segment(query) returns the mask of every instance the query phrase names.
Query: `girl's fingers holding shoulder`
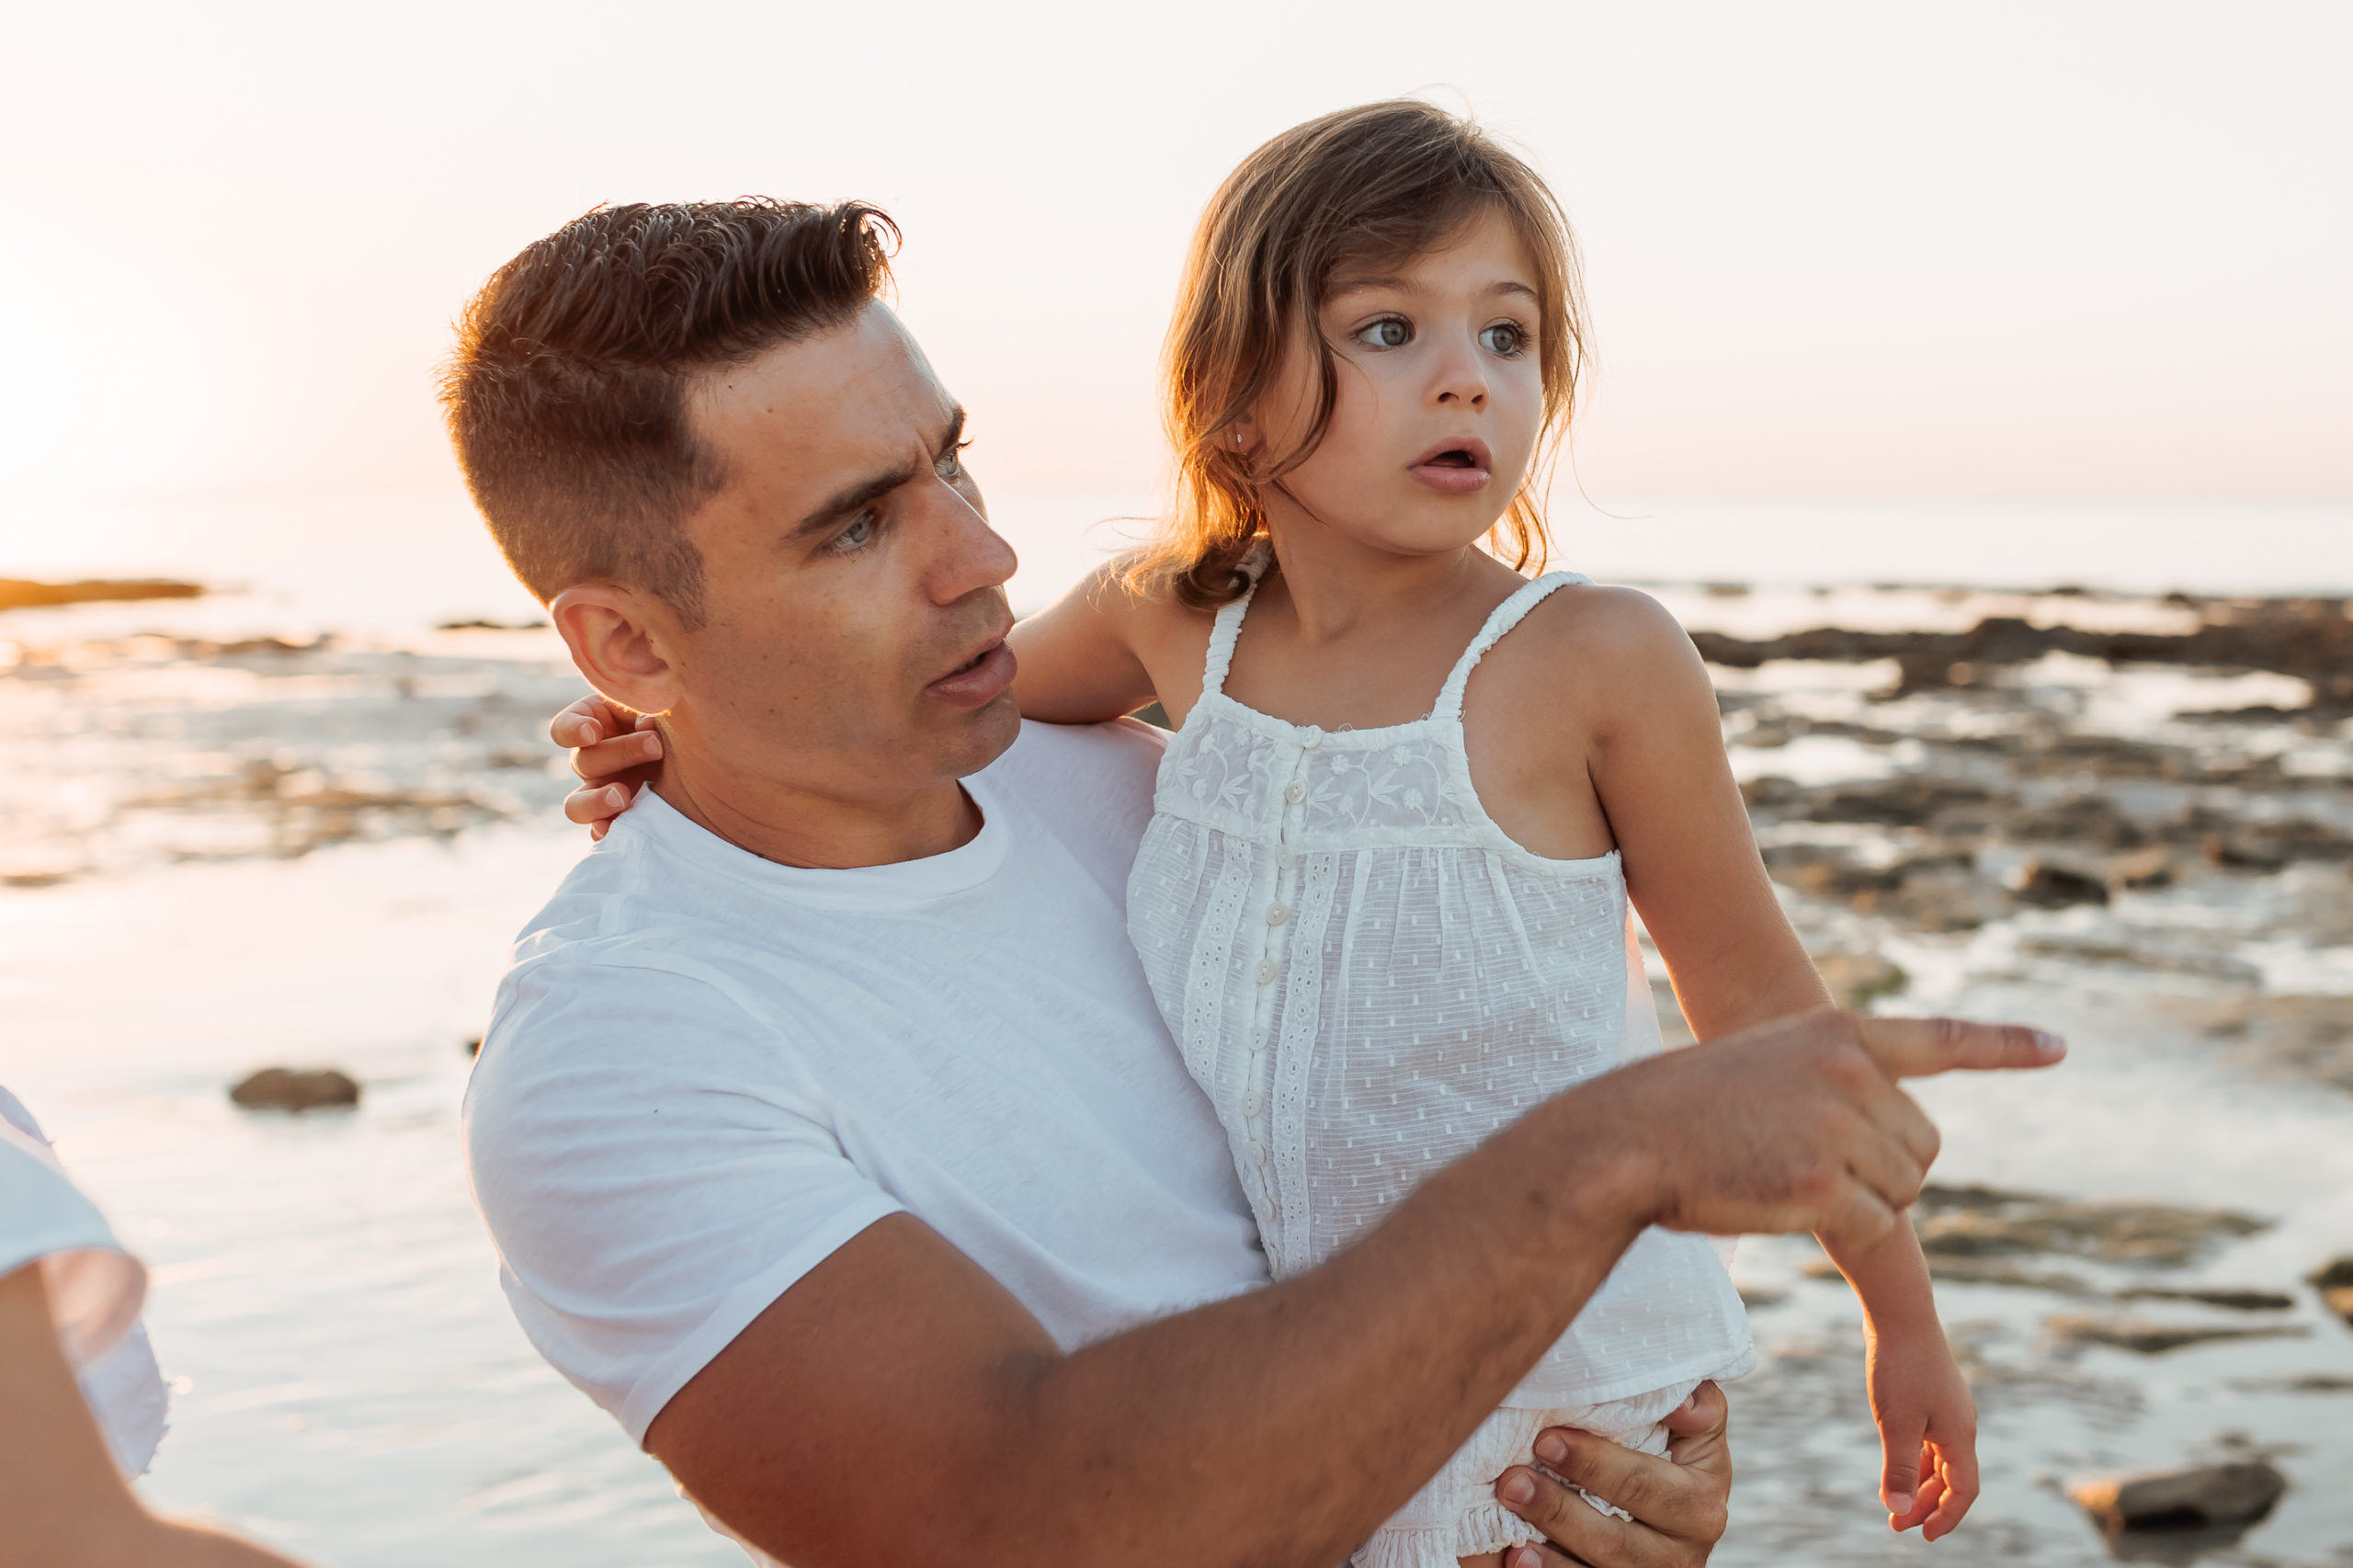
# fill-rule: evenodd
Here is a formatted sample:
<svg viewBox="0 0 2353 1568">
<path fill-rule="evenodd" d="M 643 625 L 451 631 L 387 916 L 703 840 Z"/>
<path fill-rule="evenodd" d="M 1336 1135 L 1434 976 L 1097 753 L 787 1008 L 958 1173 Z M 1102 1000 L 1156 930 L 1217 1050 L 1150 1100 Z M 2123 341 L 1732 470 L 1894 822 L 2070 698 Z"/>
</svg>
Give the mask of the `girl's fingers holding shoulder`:
<svg viewBox="0 0 2353 1568">
<path fill-rule="evenodd" d="M 608 726 L 604 722 L 607 706 L 601 696 L 592 693 L 563 708 L 551 720 L 549 732 L 551 740 L 560 746 L 574 748 L 593 744 L 607 734 L 626 727 L 619 724 Z"/>
<path fill-rule="evenodd" d="M 593 827 L 596 837 L 601 838 L 603 825 L 627 810 L 633 798 L 634 788 L 623 783 L 577 789 L 566 796 L 563 806 L 568 821 Z"/>
<path fill-rule="evenodd" d="M 664 753 L 660 733 L 649 727 L 575 748 L 571 764 L 576 775 L 593 784 L 660 760 Z"/>
</svg>

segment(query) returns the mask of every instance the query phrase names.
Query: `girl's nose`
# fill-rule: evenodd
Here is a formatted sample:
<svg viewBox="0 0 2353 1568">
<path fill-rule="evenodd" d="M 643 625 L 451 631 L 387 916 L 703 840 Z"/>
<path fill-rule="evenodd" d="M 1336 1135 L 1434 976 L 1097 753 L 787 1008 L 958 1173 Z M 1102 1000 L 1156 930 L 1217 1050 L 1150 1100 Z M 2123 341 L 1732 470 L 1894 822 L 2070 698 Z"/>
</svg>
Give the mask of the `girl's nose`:
<svg viewBox="0 0 2353 1568">
<path fill-rule="evenodd" d="M 1482 364 L 1474 346 L 1450 350 L 1438 367 L 1431 391 L 1432 401 L 1438 406 L 1483 410 L 1489 391 Z"/>
</svg>

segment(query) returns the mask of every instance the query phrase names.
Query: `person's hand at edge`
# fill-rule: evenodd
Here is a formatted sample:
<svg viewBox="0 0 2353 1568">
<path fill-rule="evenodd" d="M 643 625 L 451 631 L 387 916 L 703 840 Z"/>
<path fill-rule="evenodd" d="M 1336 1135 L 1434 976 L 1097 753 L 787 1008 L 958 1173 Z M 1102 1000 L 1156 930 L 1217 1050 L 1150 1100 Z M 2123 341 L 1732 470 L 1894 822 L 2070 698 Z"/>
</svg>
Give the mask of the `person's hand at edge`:
<svg viewBox="0 0 2353 1568">
<path fill-rule="evenodd" d="M 1534 1451 L 1544 1468 L 1518 1465 L 1497 1478 L 1497 1500 L 1540 1530 L 1552 1545 L 1517 1547 L 1503 1553 L 1503 1568 L 1689 1568 L 1705 1562 L 1726 1528 L 1732 1475 L 1726 1400 L 1716 1384 L 1705 1381 L 1667 1420 L 1670 1456 L 1663 1459 L 1633 1451 L 1592 1433 L 1559 1427 L 1539 1434 Z M 1629 1511 L 1631 1520 L 1602 1514 L 1547 1469 Z"/>
<path fill-rule="evenodd" d="M 664 750 L 656 716 L 635 712 L 593 692 L 562 710 L 551 722 L 549 733 L 555 744 L 572 750 L 571 767 L 584 783 L 567 796 L 563 805 L 568 820 L 589 827 L 593 841 L 601 840 L 613 822 L 633 803 L 637 790 L 658 772 Z"/>
</svg>

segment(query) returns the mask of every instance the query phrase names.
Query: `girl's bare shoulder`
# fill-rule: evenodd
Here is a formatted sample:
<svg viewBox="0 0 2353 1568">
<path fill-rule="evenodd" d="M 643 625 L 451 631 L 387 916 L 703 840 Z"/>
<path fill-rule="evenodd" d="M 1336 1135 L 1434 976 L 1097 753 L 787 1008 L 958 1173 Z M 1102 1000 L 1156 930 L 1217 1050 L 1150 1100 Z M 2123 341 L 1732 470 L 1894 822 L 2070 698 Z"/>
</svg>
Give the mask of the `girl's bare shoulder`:
<svg viewBox="0 0 2353 1568">
<path fill-rule="evenodd" d="M 1564 705 L 1597 722 L 1641 710 L 1660 701 L 1689 700 L 1695 692 L 1712 698 L 1705 670 L 1688 634 L 1663 604 L 1635 588 L 1594 584 L 1573 584 L 1555 590 L 1540 601 L 1487 657 L 1496 696 L 1537 712 L 1560 713 Z"/>
<path fill-rule="evenodd" d="M 1095 613 L 1120 626 L 1123 641 L 1139 651 L 1172 642 L 1205 643 L 1217 612 L 1185 603 L 1164 575 L 1137 572 L 1128 558 L 1118 558 L 1095 568 L 1083 581 L 1074 597 L 1084 600 Z"/>
</svg>

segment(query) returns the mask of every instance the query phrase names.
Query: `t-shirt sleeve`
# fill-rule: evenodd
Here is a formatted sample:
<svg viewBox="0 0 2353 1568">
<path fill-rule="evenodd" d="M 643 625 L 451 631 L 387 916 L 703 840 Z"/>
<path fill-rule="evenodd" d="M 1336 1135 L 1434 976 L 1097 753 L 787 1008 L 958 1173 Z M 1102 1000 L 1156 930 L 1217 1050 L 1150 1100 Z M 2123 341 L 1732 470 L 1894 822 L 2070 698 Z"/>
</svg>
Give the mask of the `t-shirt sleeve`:
<svg viewBox="0 0 2353 1568">
<path fill-rule="evenodd" d="M 529 964 L 508 975 L 469 1090 L 464 1137 L 472 1182 L 500 1257 L 502 1282 L 528 1337 L 553 1366 L 616 1417 L 637 1442 L 667 1401 L 757 1315 L 836 1248 L 901 1205 L 851 1162 L 835 1132 L 831 1109 L 797 1070 L 787 1041 L 736 1004 L 718 978 L 611 962 Z"/>
</svg>

